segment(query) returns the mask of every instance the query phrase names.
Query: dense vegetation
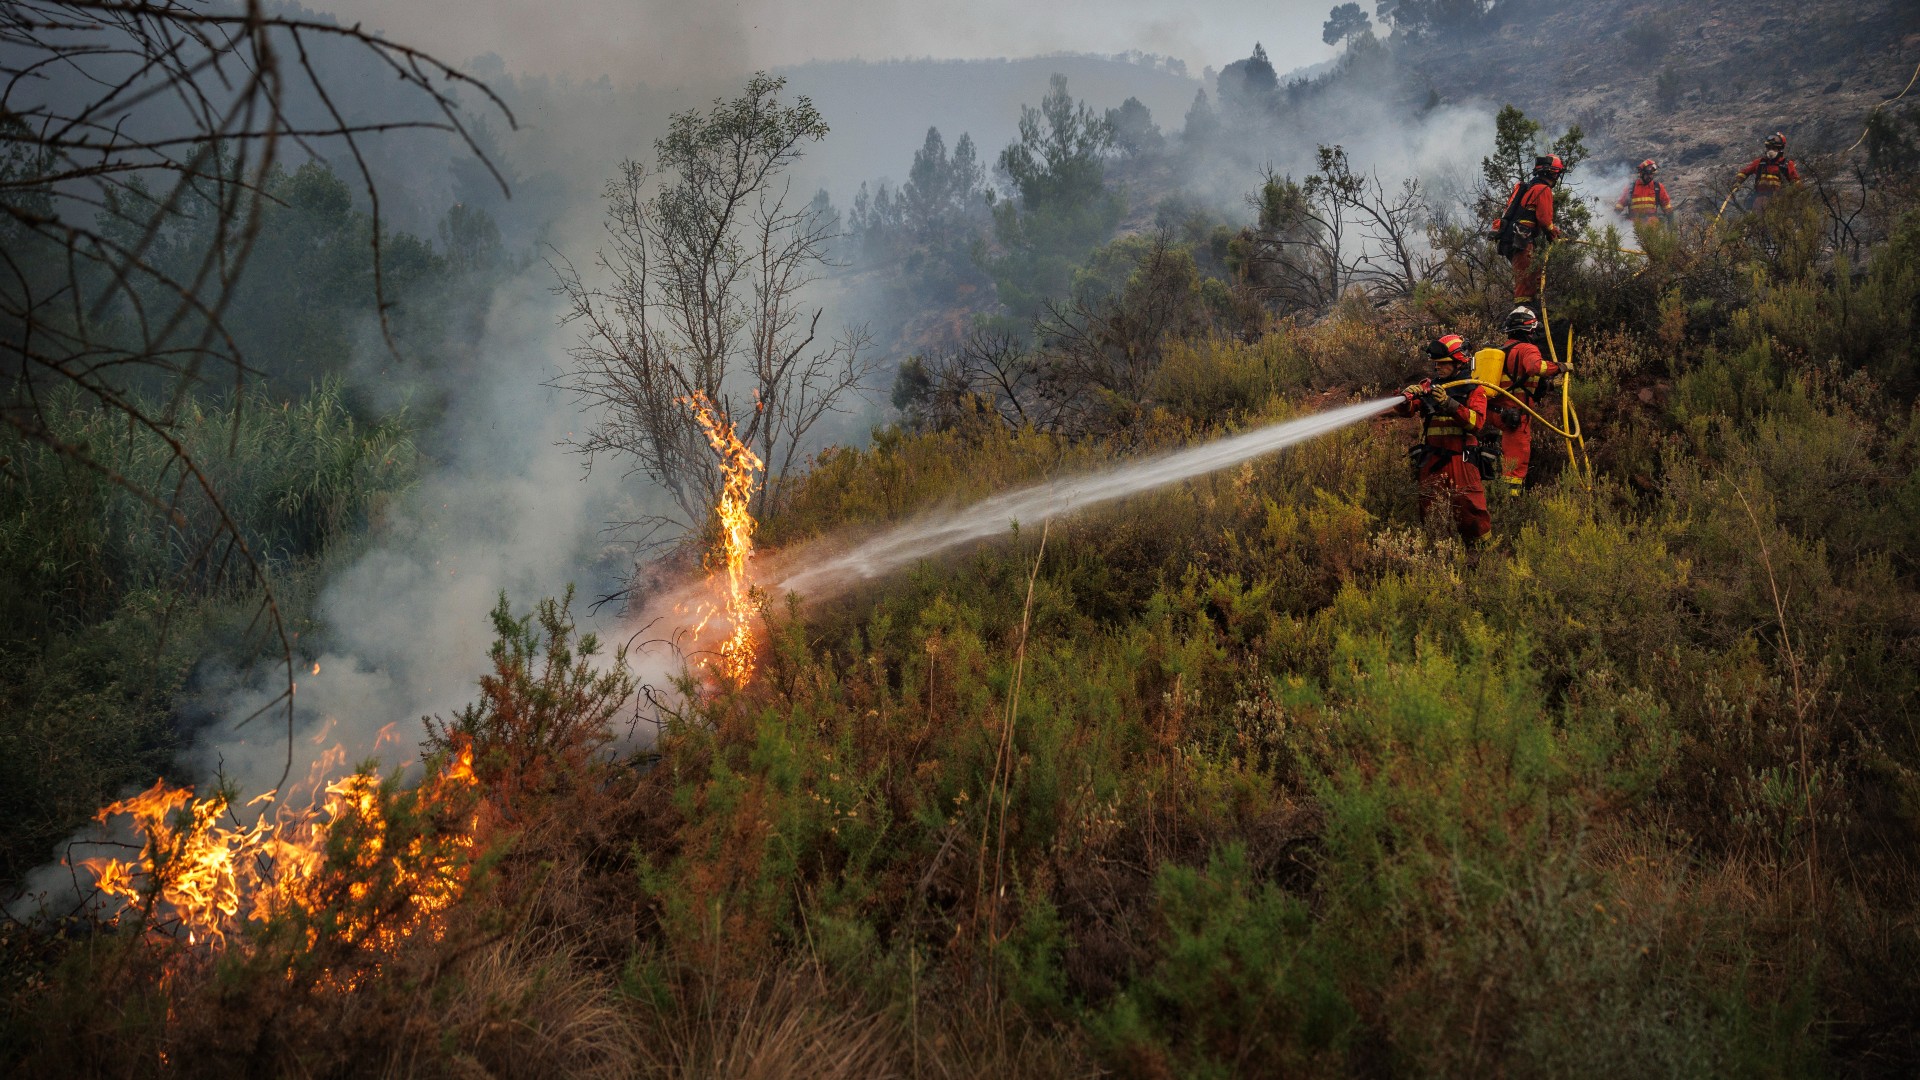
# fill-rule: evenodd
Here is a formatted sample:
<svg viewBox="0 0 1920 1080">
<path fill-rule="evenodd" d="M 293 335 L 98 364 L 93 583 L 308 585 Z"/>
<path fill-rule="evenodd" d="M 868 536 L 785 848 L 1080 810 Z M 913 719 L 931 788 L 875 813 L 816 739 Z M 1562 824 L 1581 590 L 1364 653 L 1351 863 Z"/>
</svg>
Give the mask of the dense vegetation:
<svg viewBox="0 0 1920 1080">
<path fill-rule="evenodd" d="M 79 466 L 44 447 L 15 444 L 9 448 L 17 478 L 0 487 L 0 627 L 0 855 L 0 873 L 11 881 L 40 862 L 87 817 L 124 789 L 168 770 L 174 751 L 194 733 L 186 691 L 196 664 L 222 654 L 243 662 L 264 646 L 250 630 L 245 594 L 213 559 L 195 559 L 217 526 L 213 506 L 190 500 L 176 522 L 135 497 L 119 480 L 147 489 L 177 481 L 172 450 L 148 432 L 135 433 L 75 401 L 56 411 L 63 443 L 113 449 L 117 478 Z M 293 404 L 252 393 L 232 407 L 192 404 L 178 430 L 190 450 L 203 452 L 230 513 L 243 522 L 248 541 L 281 571 L 282 600 L 299 629 L 307 626 L 306 601 L 321 562 L 335 544 L 350 540 L 414 474 L 414 454 L 404 413 L 371 423 L 357 421 L 343 404 L 337 385 L 327 382 Z"/>
<path fill-rule="evenodd" d="M 0 1066 L 38 1074 L 581 1076 L 1910 1075 L 1920 1069 L 1920 725 L 1920 189 L 1897 168 L 1914 114 L 1890 111 L 1842 218 L 1827 174 L 1754 215 L 1643 230 L 1630 254 L 1604 229 L 1552 254 L 1547 295 L 1597 469 L 1589 485 L 1543 435 L 1529 489 L 1494 506 L 1494 542 L 1474 553 L 1416 511 L 1404 423 L 1381 419 L 1231 470 L 1066 519 L 1013 523 L 1004 539 L 839 596 L 763 596 L 758 671 L 740 686 L 686 674 L 644 751 L 616 741 L 637 687 L 571 619 L 571 592 L 517 615 L 502 598 L 473 706 L 424 723 L 419 774 L 362 778 L 299 899 L 250 920 L 218 950 L 154 929 L 144 912 L 0 928 Z M 1445 329 L 1496 344 L 1508 284 L 1473 222 L 1537 149 L 1578 157 L 1583 138 L 1503 110 L 1480 187 L 1450 207 L 1386 186 L 1328 145 L 1313 175 L 1266 177 L 1248 223 L 1175 194 L 1132 229 L 1120 165 L 1144 177 L 1389 64 L 1355 4 L 1327 28 L 1350 52 L 1328 79 L 1282 85 L 1258 48 L 1168 135 L 1136 100 L 1100 114 L 1057 81 L 995 161 L 1002 185 L 991 200 L 980 149 L 930 130 L 904 186 L 855 200 L 848 256 L 957 328 L 904 363 L 892 393 L 900 418 L 862 446 L 827 449 L 767 500 L 762 547 L 874 533 L 926 509 L 1270 423 L 1418 378 L 1418 345 Z M 103 802 L 149 779 L 195 732 L 192 685 L 206 659 L 258 651 L 231 583 L 201 560 L 213 506 L 173 518 L 133 495 L 174 482 L 172 449 L 76 403 L 51 409 L 59 439 L 6 443 L 0 511 L 0 874 L 16 880 Z M 231 321 L 269 378 L 237 398 L 203 387 L 179 406 L 250 545 L 268 556 L 295 628 L 310 626 L 304 598 L 416 474 L 412 418 L 331 378 L 383 345 L 364 261 L 372 226 L 330 172 L 313 165 L 275 178 L 278 206 Z M 458 365 L 504 258 L 489 220 L 456 206 L 438 239 L 386 238 L 396 342 L 431 365 Z M 1402 2 L 1390 19 L 1404 38 L 1443 31 L 1510 5 Z M 192 220 L 165 223 L 170 258 L 204 254 Z M 114 475 L 77 466 L 60 446 L 110 447 Z M 1371 214 L 1367 243 L 1341 247 L 1336 234 Z"/>
<path fill-rule="evenodd" d="M 1920 212 L 1910 192 L 1885 184 L 1871 194 L 1884 229 L 1857 264 L 1834 255 L 1810 192 L 1795 192 L 1759 219 L 1645 235 L 1652 266 L 1557 257 L 1551 295 L 1578 329 L 1576 386 L 1600 471 L 1591 491 L 1563 475 L 1495 507 L 1498 542 L 1475 561 L 1413 511 L 1400 424 L 1369 424 L 1233 471 L 1050 525 L 837 600 L 797 606 L 769 596 L 761 671 L 744 687 L 702 687 L 640 763 L 599 756 L 611 686 L 577 661 L 562 607 L 526 623 L 507 617 L 480 705 L 435 731 L 473 740 L 492 852 L 443 936 L 410 940 L 346 992 L 283 976 L 285 938 L 195 962 L 126 930 L 69 944 L 15 942 L 8 1055 L 27 1064 L 79 1060 L 94 1071 L 357 1071 L 378 1060 L 411 1072 L 930 1075 L 1482 1074 L 1898 1074 L 1920 1063 L 1913 1016 L 1920 750 L 1914 723 L 1920 642 L 1920 415 L 1915 412 Z M 1499 284 L 1445 275 L 1415 300 L 1251 327 L 1234 297 L 1209 305 L 1148 364 L 1127 422 L 1069 437 L 977 409 L 826 455 L 762 526 L 768 545 L 897 521 L 920 507 L 1296 413 L 1333 391 L 1400 380 L 1414 343 L 1441 325 L 1489 338 Z M 1191 271 L 1151 278 L 1166 245 L 1142 251 L 1128 288 L 1198 286 Z"/>
<path fill-rule="evenodd" d="M 440 409 L 437 387 L 469 359 L 492 284 L 512 268 L 489 217 L 457 205 L 442 219 L 438 245 L 400 231 L 384 236 L 381 260 L 393 349 L 384 344 L 370 252 L 373 226 L 346 183 L 322 163 L 274 173 L 251 264 L 222 319 L 249 364 L 242 387 L 211 374 L 179 381 L 156 367 L 127 366 L 127 399 L 171 420 L 158 430 L 138 427 L 59 387 L 9 378 L 10 392 L 36 396 L 47 433 L 9 427 L 0 440 L 0 875 L 10 882 L 47 858 L 54 846 L 116 793 L 163 772 L 203 720 L 191 692 L 199 664 L 244 664 L 272 652 L 249 603 L 258 595 L 226 541 L 229 518 L 275 578 L 290 634 L 308 626 L 308 603 L 328 558 L 337 559 L 416 473 L 413 432 Z M 158 220 L 150 266 L 188 280 L 216 237 L 211 193 Z M 135 335 L 135 321 L 167 309 L 163 295 L 74 314 L 101 343 Z M 22 235 L 11 251 L 26 283 L 55 274 L 59 252 Z M 204 471 L 223 505 L 207 500 L 182 467 L 181 450 Z M 103 232 L 127 231 L 129 213 L 100 216 Z M 176 330 L 177 342 L 191 341 L 200 326 L 189 317 Z M 16 346 L 20 328 L 0 325 Z"/>
</svg>

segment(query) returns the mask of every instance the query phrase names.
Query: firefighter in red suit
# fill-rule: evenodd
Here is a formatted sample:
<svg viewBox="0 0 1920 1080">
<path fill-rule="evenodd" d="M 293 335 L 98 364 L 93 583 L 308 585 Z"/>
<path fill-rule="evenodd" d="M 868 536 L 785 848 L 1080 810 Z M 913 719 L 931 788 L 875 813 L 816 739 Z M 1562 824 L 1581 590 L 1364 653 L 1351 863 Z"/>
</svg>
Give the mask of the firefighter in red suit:
<svg viewBox="0 0 1920 1080">
<path fill-rule="evenodd" d="M 1546 379 L 1562 373 L 1563 366 L 1545 359 L 1537 343 L 1541 322 L 1527 307 L 1516 307 L 1509 315 L 1506 325 L 1508 337 L 1502 387 L 1529 406 L 1538 409 L 1543 384 Z M 1510 496 L 1520 495 L 1528 472 L 1532 435 L 1530 414 L 1509 399 L 1502 397 L 1491 403 L 1491 426 L 1499 431 L 1505 483 Z"/>
<path fill-rule="evenodd" d="M 1427 345 L 1427 355 L 1435 361 L 1435 378 L 1403 389 L 1404 400 L 1390 411 L 1391 416 L 1420 416 L 1423 420 L 1423 441 L 1413 449 L 1415 477 L 1420 489 L 1420 505 L 1423 518 L 1439 500 L 1446 500 L 1461 537 L 1471 545 L 1490 533 L 1491 523 L 1478 462 L 1479 444 L 1477 436 L 1487 414 L 1487 389 L 1473 384 L 1441 390 L 1438 385 L 1469 377 L 1472 363 L 1465 341 L 1457 335 L 1447 335 Z"/>
<path fill-rule="evenodd" d="M 1537 157 L 1530 181 L 1515 185 L 1500 219 L 1493 229 L 1498 253 L 1510 259 L 1513 275 L 1514 303 L 1537 306 L 1543 286 L 1544 260 L 1536 257 L 1536 246 L 1543 254 L 1546 244 L 1560 236 L 1554 221 L 1554 190 L 1567 169 L 1558 154 Z"/>
<path fill-rule="evenodd" d="M 1749 177 L 1753 178 L 1754 188 L 1750 208 L 1755 213 L 1762 211 L 1774 195 L 1788 184 L 1798 184 L 1800 180 L 1795 163 L 1786 156 L 1786 140 L 1783 133 L 1777 132 L 1766 139 L 1763 155 L 1741 170 L 1739 174 L 1741 184 Z"/>
<path fill-rule="evenodd" d="M 1626 190 L 1616 203 L 1616 210 L 1627 215 L 1636 227 L 1645 226 L 1671 217 L 1671 201 L 1665 186 L 1656 179 L 1658 165 L 1652 158 L 1640 162 L 1637 178 Z"/>
</svg>

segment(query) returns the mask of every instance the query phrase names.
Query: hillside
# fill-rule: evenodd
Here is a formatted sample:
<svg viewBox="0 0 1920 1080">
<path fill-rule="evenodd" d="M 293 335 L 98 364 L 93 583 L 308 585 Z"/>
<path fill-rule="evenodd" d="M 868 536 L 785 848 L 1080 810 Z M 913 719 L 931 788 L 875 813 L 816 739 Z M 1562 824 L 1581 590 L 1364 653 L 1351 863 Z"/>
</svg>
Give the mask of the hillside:
<svg viewBox="0 0 1920 1080">
<path fill-rule="evenodd" d="M 1902 91 L 1920 58 L 1920 11 L 1899 0 L 1810 3 L 1764 0 L 1735 5 L 1592 0 L 1546 7 L 1540 17 L 1514 16 L 1491 32 L 1477 32 L 1418 53 L 1420 77 L 1447 98 L 1514 104 L 1561 127 L 1577 121 L 1587 128 L 1600 155 L 1594 164 L 1621 174 L 1644 156 L 1662 160 L 1663 178 L 1690 208 L 1717 207 L 1733 170 L 1757 156 L 1760 139 L 1776 130 L 1788 133 L 1796 157 L 1833 153 L 1853 145 L 1871 108 Z"/>
<path fill-rule="evenodd" d="M 1291 86 L 1248 65 L 1182 130 L 1194 83 L 1161 67 L 1094 58 L 811 66 L 721 97 L 511 81 L 509 100 L 547 118 L 500 144 L 539 199 L 517 231 L 557 237 L 551 266 L 513 263 L 492 220 L 455 204 L 437 237 L 393 233 L 395 324 L 448 396 L 424 419 L 370 392 L 347 329 L 375 321 L 357 254 L 376 228 L 323 165 L 277 178 L 233 317 L 279 382 L 238 393 L 168 376 L 171 339 L 132 357 L 152 401 L 55 388 L 90 352 L 24 375 L 0 445 L 0 857 L 17 884 L 0 925 L 0 1073 L 41 1076 L 899 1078 L 1914 1077 L 1920 1064 L 1920 177 L 1888 160 L 1857 172 L 1843 211 L 1812 181 L 1716 222 L 1705 190 L 1778 125 L 1811 153 L 1842 149 L 1920 60 L 1920 27 L 1906 5 L 1513 2 L 1471 34 L 1372 47 Z M 1575 121 L 1590 128 L 1588 184 L 1658 145 L 1686 212 L 1637 233 L 1635 249 L 1551 248 L 1549 327 L 1511 326 L 1512 278 L 1468 210 L 1502 103 L 1545 125 L 1534 146 Z M 834 176 L 905 178 L 887 197 L 784 215 L 767 200 Z M 177 280 L 228 251 L 203 214 L 156 215 Z M 144 307 L 56 313 L 80 351 L 146 327 Z M 881 325 L 871 371 L 814 315 L 820 295 Z M 640 185 L 599 198 L 607 167 L 685 110 Z M 0 204 L 30 222 L 56 184 L 22 154 Z M 0 281 L 0 339 L 24 353 L 39 294 Z M 27 283 L 58 277 L 68 250 L 36 242 L 8 251 Z M 1463 381 L 1475 347 L 1501 347 L 1508 394 Z M 1118 140 L 1120 95 L 1145 99 L 1163 136 Z M 448 162 L 427 157 L 413 192 L 432 209 Z M 221 548 L 261 553 L 254 579 L 225 576 Z M 197 475 L 227 499 L 159 501 Z M 1025 103 L 1045 111 L 1025 133 L 1004 127 Z"/>
</svg>

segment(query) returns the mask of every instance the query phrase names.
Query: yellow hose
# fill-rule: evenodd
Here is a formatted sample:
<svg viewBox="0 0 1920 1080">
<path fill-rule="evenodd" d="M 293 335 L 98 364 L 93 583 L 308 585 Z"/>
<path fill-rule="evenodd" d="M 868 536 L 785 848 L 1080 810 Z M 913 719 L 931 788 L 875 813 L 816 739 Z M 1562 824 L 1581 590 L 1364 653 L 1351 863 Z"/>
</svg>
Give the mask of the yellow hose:
<svg viewBox="0 0 1920 1080">
<path fill-rule="evenodd" d="M 1462 385 L 1479 385 L 1508 398 L 1524 410 L 1548 430 L 1567 440 L 1569 460 L 1586 489 L 1590 491 L 1593 471 L 1585 445 L 1581 424 L 1570 394 L 1573 345 L 1573 335 L 1569 333 L 1567 361 L 1562 364 L 1556 352 L 1544 296 L 1547 266 L 1551 249 L 1550 245 L 1542 253 L 1540 311 L 1542 327 L 1547 339 L 1549 358 L 1562 368 L 1561 388 L 1563 427 L 1554 424 L 1525 401 L 1501 386 L 1482 380 L 1468 378 L 1440 384 L 1439 390 Z"/>
<path fill-rule="evenodd" d="M 1746 177 L 1741 175 L 1736 181 L 1717 211 L 1713 222 L 1709 225 L 1708 232 L 1711 233 L 1713 228 L 1717 226 L 1721 219 L 1725 210 L 1735 195 L 1745 183 Z"/>
<path fill-rule="evenodd" d="M 1871 130 L 1872 119 L 1881 108 L 1901 100 L 1913 87 L 1916 81 L 1920 81 L 1920 66 L 1916 66 L 1915 72 L 1904 89 L 1896 96 L 1876 104 L 1869 113 L 1868 123 L 1861 136 L 1855 143 L 1837 156 L 1844 157 L 1849 155 L 1864 142 Z"/>
<path fill-rule="evenodd" d="M 1591 487 L 1592 468 L 1585 446 L 1580 423 L 1570 399 L 1570 373 L 1561 380 L 1563 414 L 1568 426 L 1563 428 L 1553 423 L 1528 403 L 1505 388 L 1483 380 L 1463 379 L 1435 385 L 1436 389 L 1444 390 L 1463 385 L 1479 385 L 1510 399 L 1552 433 L 1562 436 L 1568 443 L 1569 459 L 1586 487 Z"/>
<path fill-rule="evenodd" d="M 1572 348 L 1573 336 L 1570 328 L 1568 345 L 1570 354 L 1564 364 L 1556 353 L 1545 297 L 1547 273 L 1551 250 L 1550 246 L 1542 252 L 1540 311 L 1543 330 L 1547 339 L 1550 360 L 1559 365 L 1568 373 L 1561 380 L 1562 389 L 1563 421 L 1569 426 L 1566 430 L 1552 428 L 1557 434 L 1561 434 L 1568 442 L 1568 454 L 1570 463 L 1578 461 L 1585 462 L 1583 484 L 1590 489 L 1592 474 L 1577 413 L 1573 409 L 1570 393 Z M 1575 456 L 1576 444 L 1579 452 L 1578 460 Z M 1576 474 L 1582 473 L 1576 464 Z"/>
<path fill-rule="evenodd" d="M 1468 378 L 1434 385 L 1435 390 L 1443 390 L 1464 385 L 1475 385 L 1482 386 L 1512 400 L 1549 430 L 1554 433 L 1570 439 L 1578 437 L 1577 423 L 1572 430 L 1563 430 L 1534 409 L 1525 401 L 1504 388 L 1492 383 L 1481 380 Z"/>
</svg>

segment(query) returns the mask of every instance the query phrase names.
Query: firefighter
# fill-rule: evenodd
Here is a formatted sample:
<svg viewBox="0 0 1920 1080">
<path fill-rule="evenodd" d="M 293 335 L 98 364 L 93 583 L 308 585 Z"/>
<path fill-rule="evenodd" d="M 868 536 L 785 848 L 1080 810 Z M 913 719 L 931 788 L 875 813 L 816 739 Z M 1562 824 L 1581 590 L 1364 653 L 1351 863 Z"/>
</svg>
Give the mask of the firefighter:
<svg viewBox="0 0 1920 1080">
<path fill-rule="evenodd" d="M 1554 221 L 1554 190 L 1567 168 L 1558 154 L 1536 157 L 1531 180 L 1515 186 L 1494 232 L 1497 252 L 1511 261 L 1515 304 L 1538 305 L 1543 284 L 1544 262 L 1535 258 L 1535 246 L 1543 250 L 1548 242 L 1560 236 Z"/>
<path fill-rule="evenodd" d="M 1795 163 L 1786 156 L 1786 139 L 1783 133 L 1777 132 L 1765 139 L 1763 154 L 1741 170 L 1735 188 L 1751 177 L 1755 185 L 1750 205 L 1751 212 L 1759 213 L 1785 185 L 1800 183 L 1800 178 Z"/>
<path fill-rule="evenodd" d="M 1438 500 L 1446 499 L 1461 537 L 1471 546 L 1491 532 L 1491 522 L 1482 481 L 1481 447 L 1477 436 L 1487 412 L 1487 390 L 1476 383 L 1444 389 L 1439 385 L 1467 378 L 1473 363 L 1465 341 L 1459 335 L 1446 335 L 1430 343 L 1425 351 L 1435 364 L 1435 377 L 1403 389 L 1403 401 L 1389 412 L 1394 416 L 1420 416 L 1423 420 L 1423 441 L 1411 450 L 1423 518 Z"/>
<path fill-rule="evenodd" d="M 1541 322 L 1530 309 L 1523 306 L 1512 309 L 1506 323 L 1508 339 L 1501 382 L 1504 389 L 1530 407 L 1538 409 L 1545 381 L 1563 372 L 1563 366 L 1544 359 L 1538 344 Z M 1499 431 L 1506 489 L 1511 496 L 1520 496 L 1528 471 L 1532 436 L 1531 415 L 1512 400 L 1503 396 L 1491 402 L 1491 427 Z"/>
<path fill-rule="evenodd" d="M 1655 179 L 1658 169 L 1657 163 L 1651 157 L 1639 163 L 1637 179 L 1629 185 L 1616 204 L 1616 210 L 1626 215 L 1637 228 L 1671 218 L 1671 203 L 1666 187 Z"/>
</svg>

